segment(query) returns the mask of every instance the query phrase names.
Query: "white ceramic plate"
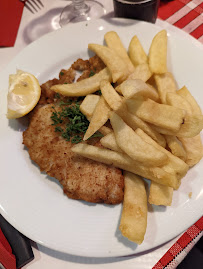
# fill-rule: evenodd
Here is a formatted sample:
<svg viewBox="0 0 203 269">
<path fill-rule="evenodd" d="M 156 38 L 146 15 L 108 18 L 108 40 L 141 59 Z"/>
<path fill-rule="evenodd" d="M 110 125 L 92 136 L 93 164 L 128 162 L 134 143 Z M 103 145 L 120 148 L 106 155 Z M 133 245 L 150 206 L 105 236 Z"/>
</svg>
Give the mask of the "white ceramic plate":
<svg viewBox="0 0 203 269">
<path fill-rule="evenodd" d="M 27 152 L 22 144 L 22 132 L 26 126 L 25 120 L 7 120 L 5 116 L 6 112 L 6 98 L 9 74 L 15 73 L 17 68 L 33 73 L 41 83 L 56 76 L 61 68 L 68 68 L 73 61 L 80 57 L 85 58 L 89 57 L 87 47 L 90 42 L 104 44 L 103 35 L 110 30 L 116 30 L 127 48 L 133 35 L 137 35 L 147 52 L 153 37 L 161 28 L 157 26 L 143 22 L 115 19 L 110 21 L 102 20 L 75 24 L 49 34 L 36 41 L 24 49 L 7 67 L 0 75 L 0 161 L 0 209 L 2 214 L 14 227 L 33 240 L 53 249 L 75 255 L 94 257 L 108 257 L 121 256 L 145 251 L 157 246 L 173 238 L 182 232 L 201 217 L 203 205 L 203 179 L 202 162 L 191 169 L 183 180 L 180 189 L 174 193 L 173 203 L 170 208 L 151 206 L 149 208 L 147 232 L 143 244 L 139 246 L 129 241 L 122 236 L 118 228 L 121 211 L 121 205 L 113 206 L 98 204 L 94 204 L 68 199 L 63 193 L 62 189 L 57 182 L 39 171 L 38 167 L 32 163 Z M 202 74 L 203 52 L 202 46 L 192 38 L 180 31 L 176 32 L 173 27 L 168 33 L 168 68 L 172 71 L 179 86 L 187 85 L 198 101 L 202 100 L 203 79 Z M 187 195 L 192 191 L 192 199 Z"/>
</svg>

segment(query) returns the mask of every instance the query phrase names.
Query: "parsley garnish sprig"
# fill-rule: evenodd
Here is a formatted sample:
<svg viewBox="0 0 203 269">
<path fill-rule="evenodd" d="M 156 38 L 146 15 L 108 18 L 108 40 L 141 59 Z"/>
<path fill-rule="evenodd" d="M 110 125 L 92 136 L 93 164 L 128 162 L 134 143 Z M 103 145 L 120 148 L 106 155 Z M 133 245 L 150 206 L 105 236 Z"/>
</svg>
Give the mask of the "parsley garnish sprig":
<svg viewBox="0 0 203 269">
<path fill-rule="evenodd" d="M 71 100 L 66 101 L 68 102 L 61 101 L 59 102 L 60 110 L 58 112 L 54 106 L 52 107 L 54 111 L 52 113 L 51 118 L 53 122 L 52 126 L 55 126 L 55 132 L 57 132 L 61 133 L 61 135 L 66 141 L 70 141 L 72 143 L 76 143 L 76 144 L 82 141 L 84 135 L 88 128 L 89 124 L 89 122 L 85 116 L 80 111 L 80 106 L 78 102 L 74 103 L 73 104 Z M 90 138 L 97 137 L 101 137 L 102 135 L 98 132 L 97 132 Z"/>
</svg>

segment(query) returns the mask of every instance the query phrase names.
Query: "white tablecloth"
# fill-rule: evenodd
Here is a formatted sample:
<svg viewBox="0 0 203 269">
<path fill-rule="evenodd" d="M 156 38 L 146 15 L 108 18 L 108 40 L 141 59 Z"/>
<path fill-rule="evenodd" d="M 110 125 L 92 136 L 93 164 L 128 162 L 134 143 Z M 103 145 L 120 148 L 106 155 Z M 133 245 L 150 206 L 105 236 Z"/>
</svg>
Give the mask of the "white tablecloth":
<svg viewBox="0 0 203 269">
<path fill-rule="evenodd" d="M 74 269 L 81 268 L 100 268 L 105 269 L 109 268 L 141 269 L 151 269 L 156 263 L 173 244 L 179 238 L 177 237 L 171 241 L 157 248 L 141 254 L 129 257 L 121 258 L 87 258 L 65 254 L 47 248 L 39 244 L 32 243 L 35 259 L 24 267 L 26 269 L 37 269 L 41 268 L 45 269 L 68 268 Z M 28 9 L 24 8 L 23 14 L 15 45 L 14 47 L 8 48 L 0 48 L 0 72 L 7 65 L 14 56 L 30 43 L 45 34 L 59 28 L 59 15 L 63 8 L 68 3 L 64 0 L 41 0 L 45 6 L 38 13 L 32 14 Z M 108 0 L 97 0 L 102 2 L 105 7 L 109 17 L 113 16 L 113 6 L 112 1 Z M 162 22 L 158 20 L 156 23 L 160 25 Z"/>
</svg>

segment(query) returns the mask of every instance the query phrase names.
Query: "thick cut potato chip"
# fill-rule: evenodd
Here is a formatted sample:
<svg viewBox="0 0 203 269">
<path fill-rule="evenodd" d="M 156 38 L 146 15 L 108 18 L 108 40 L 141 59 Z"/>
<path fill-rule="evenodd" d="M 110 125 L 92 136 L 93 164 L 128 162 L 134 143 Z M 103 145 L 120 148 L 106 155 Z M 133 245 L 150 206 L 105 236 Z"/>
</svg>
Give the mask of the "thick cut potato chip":
<svg viewBox="0 0 203 269">
<path fill-rule="evenodd" d="M 104 46 L 96 44 L 90 44 L 89 43 L 88 48 L 93 51 L 99 56 L 109 69 L 111 73 L 112 77 L 114 83 L 118 81 L 123 81 L 128 77 L 129 73 L 128 68 L 126 64 L 123 60 L 114 50 Z"/>
<path fill-rule="evenodd" d="M 146 63 L 148 62 L 148 58 L 139 40 L 137 36 L 135 35 L 131 40 L 128 51 L 129 52 L 129 56 L 131 60 L 135 67 L 136 66 L 140 64 Z"/>
<path fill-rule="evenodd" d="M 190 92 L 186 87 L 185 85 L 184 87 L 182 87 L 179 91 L 178 89 L 177 94 L 181 96 L 187 100 L 190 104 L 192 108 L 192 112 L 195 114 L 202 114 L 201 108 L 200 107 L 193 96 L 192 96 Z"/>
<path fill-rule="evenodd" d="M 197 135 L 197 136 L 190 138 L 179 138 L 180 142 L 181 141 L 184 148 L 186 152 L 187 156 L 186 163 L 191 167 L 198 163 L 201 159 L 203 156 L 203 147 L 200 135 Z"/>
<path fill-rule="evenodd" d="M 149 195 L 148 202 L 151 204 L 157 205 L 170 206 L 172 202 L 173 192 L 173 188 L 166 186 L 157 183 L 152 181 L 150 186 L 150 190 Z"/>
<path fill-rule="evenodd" d="M 83 140 L 87 140 L 89 138 L 105 124 L 109 118 L 109 115 L 111 110 L 110 108 L 102 96 L 101 96 L 99 101 L 96 106 L 93 114 L 91 118 L 91 120 L 88 128 L 84 136 Z"/>
<path fill-rule="evenodd" d="M 172 92 L 175 93 L 177 89 L 176 83 L 172 74 L 168 72 L 161 75 L 156 75 L 154 76 L 155 82 L 156 83 L 160 98 L 163 104 L 166 104 L 166 95 L 168 92 Z"/>
<path fill-rule="evenodd" d="M 144 182 L 139 176 L 125 171 L 124 176 L 124 186 L 125 184 L 123 206 L 119 228 L 123 236 L 127 237 L 131 241 L 136 242 L 134 243 L 140 244 L 143 242 L 146 231 L 147 225 L 147 196 Z"/>
<path fill-rule="evenodd" d="M 109 82 L 105 80 L 102 80 L 100 84 L 100 88 L 103 96 L 106 101 L 111 108 L 111 109 L 115 110 L 121 105 L 122 101 L 122 99 Z"/>
<path fill-rule="evenodd" d="M 174 173 L 177 173 L 177 176 L 180 180 L 186 174 L 188 170 L 188 166 L 184 161 L 179 158 L 175 156 L 170 152 L 162 147 L 152 139 L 145 133 L 140 129 L 138 128 L 135 132 L 144 140 L 148 143 L 152 145 L 158 149 L 156 150 L 159 150 L 167 155 L 169 159 L 168 158 L 168 163 L 165 165 L 169 166 L 167 168 L 170 172 L 170 168 Z M 162 182 L 161 184 L 163 184 Z"/>
<path fill-rule="evenodd" d="M 126 63 L 128 67 L 129 73 L 131 73 L 133 72 L 135 68 L 128 55 L 126 50 L 123 45 L 121 40 L 117 33 L 113 31 L 109 31 L 111 32 L 107 32 L 104 36 L 105 41 L 108 47 L 114 50 Z"/>
<path fill-rule="evenodd" d="M 52 86 L 51 89 L 52 90 L 61 94 L 65 96 L 76 97 L 81 96 L 85 96 L 92 93 L 96 92 L 100 87 L 100 81 L 104 79 L 109 81 L 112 82 L 112 77 L 110 72 L 108 68 L 105 68 L 93 76 L 90 77 L 75 83 L 69 84 L 60 84 Z"/>
<path fill-rule="evenodd" d="M 192 107 L 188 101 L 183 97 L 182 96 L 177 94 L 177 93 L 168 92 L 166 95 L 166 104 L 176 107 L 183 109 L 187 111 L 187 113 L 192 114 Z"/>
<path fill-rule="evenodd" d="M 185 149 L 183 147 L 182 143 L 178 140 L 176 136 L 172 136 L 166 135 L 165 136 L 167 143 L 167 144 L 173 155 L 177 156 L 178 157 L 184 161 L 185 161 L 187 157 Z"/>
<path fill-rule="evenodd" d="M 147 123 L 142 120 L 138 117 L 129 112 L 127 108 L 126 103 L 123 102 L 121 106 L 116 110 L 116 113 L 123 119 L 126 124 L 130 126 L 133 130 L 136 130 L 138 128 L 142 129 L 145 132 L 153 139 L 162 146 L 164 147 L 166 146 L 166 142 L 164 137 Z M 128 101 L 130 101 L 129 99 Z"/>
<path fill-rule="evenodd" d="M 139 79 L 133 79 L 135 80 L 130 79 L 125 81 L 119 85 L 121 91 L 124 97 L 127 99 L 140 97 L 140 96 L 146 99 L 150 98 L 151 99 L 155 101 L 159 100 L 159 96 L 156 90 L 152 87 L 147 84 L 143 81 Z"/>
<path fill-rule="evenodd" d="M 159 104 L 149 99 L 146 101 L 142 102 L 140 106 L 138 107 L 136 111 L 136 115 L 143 120 L 162 128 L 165 128 L 177 133 L 185 119 L 185 114 L 186 114 L 185 110 L 184 110 L 167 105 L 163 104 Z"/>
<path fill-rule="evenodd" d="M 117 144 L 125 153 L 133 159 L 142 163 L 145 165 L 154 166 L 159 166 L 164 164 L 167 162 L 168 158 L 166 154 L 158 150 L 153 146 L 147 143 L 128 126 L 116 113 L 112 113 L 110 119 L 111 124 L 113 128 Z"/>
<path fill-rule="evenodd" d="M 100 139 L 100 143 L 106 148 L 113 150 L 117 152 L 124 152 L 121 149 L 118 145 L 116 141 L 115 134 L 112 132 L 111 132 Z"/>
<path fill-rule="evenodd" d="M 156 74 L 162 74 L 166 72 L 167 72 L 167 34 L 166 30 L 163 30 L 158 33 L 155 36 L 152 41 L 149 51 L 149 65 L 151 72 L 155 73 Z"/>
<path fill-rule="evenodd" d="M 139 175 L 143 177 L 164 185 L 169 186 L 177 190 L 180 185 L 180 181 L 182 177 L 187 173 L 187 168 L 183 170 L 182 166 L 179 167 L 179 162 L 177 162 L 177 169 L 174 170 L 172 166 L 168 163 L 164 165 L 159 167 L 155 167 L 145 166 L 129 157 L 125 153 L 121 153 L 106 149 L 86 144 L 80 143 L 73 146 L 71 149 L 73 152 L 87 158 L 110 165 L 112 165 L 119 168 Z M 179 160 L 184 163 L 183 161 L 176 157 Z M 185 163 L 186 168 L 188 167 Z"/>
<path fill-rule="evenodd" d="M 94 110 L 96 106 L 99 101 L 100 97 L 99 95 L 90 94 L 86 96 L 82 102 L 80 106 L 80 110 L 87 118 L 91 118 L 93 114 Z"/>
</svg>

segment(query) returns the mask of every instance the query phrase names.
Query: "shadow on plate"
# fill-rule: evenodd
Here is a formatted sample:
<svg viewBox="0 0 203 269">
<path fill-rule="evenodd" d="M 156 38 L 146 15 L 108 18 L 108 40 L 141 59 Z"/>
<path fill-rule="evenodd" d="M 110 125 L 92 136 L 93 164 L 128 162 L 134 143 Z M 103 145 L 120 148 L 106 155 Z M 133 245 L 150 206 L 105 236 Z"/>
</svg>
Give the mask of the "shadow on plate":
<svg viewBox="0 0 203 269">
<path fill-rule="evenodd" d="M 8 122 L 8 126 L 15 131 L 22 132 L 26 130 L 28 126 L 29 120 L 27 116 L 24 116 L 24 117 L 16 119 L 9 119 Z"/>
<path fill-rule="evenodd" d="M 63 9 L 63 7 L 59 8 L 54 8 L 50 10 L 42 16 L 33 20 L 26 26 L 23 34 L 23 38 L 27 45 L 28 44 L 32 42 L 42 36 L 48 33 L 58 29 L 60 28 L 59 21 L 60 15 Z"/>
</svg>

